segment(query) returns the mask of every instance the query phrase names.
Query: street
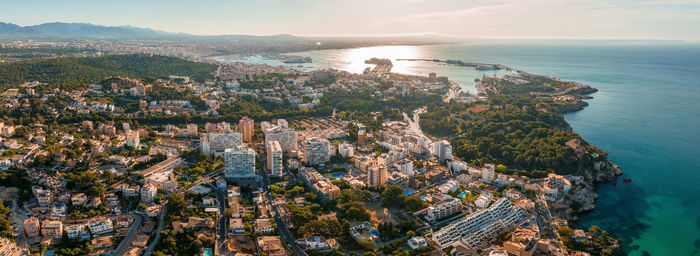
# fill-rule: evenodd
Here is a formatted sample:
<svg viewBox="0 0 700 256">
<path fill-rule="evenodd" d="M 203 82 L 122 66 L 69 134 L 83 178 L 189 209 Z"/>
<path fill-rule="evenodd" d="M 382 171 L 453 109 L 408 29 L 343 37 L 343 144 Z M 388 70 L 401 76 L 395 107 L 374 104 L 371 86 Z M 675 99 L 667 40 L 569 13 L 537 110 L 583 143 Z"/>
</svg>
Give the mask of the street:
<svg viewBox="0 0 700 256">
<path fill-rule="evenodd" d="M 124 216 L 131 216 L 135 219 L 129 232 L 112 254 L 112 255 L 117 256 L 123 255 L 123 251 L 128 247 L 132 240 L 134 235 L 137 231 L 142 226 L 143 222 L 146 217 L 139 213 L 135 213 L 137 214 L 121 215 Z"/>
</svg>

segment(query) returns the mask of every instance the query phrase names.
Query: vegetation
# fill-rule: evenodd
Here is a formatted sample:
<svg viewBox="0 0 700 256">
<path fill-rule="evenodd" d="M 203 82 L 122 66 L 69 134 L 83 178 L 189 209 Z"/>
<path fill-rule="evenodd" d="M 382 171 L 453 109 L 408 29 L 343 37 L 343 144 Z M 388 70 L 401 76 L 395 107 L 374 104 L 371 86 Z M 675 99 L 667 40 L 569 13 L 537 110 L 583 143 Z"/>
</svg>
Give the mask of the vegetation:
<svg viewBox="0 0 700 256">
<path fill-rule="evenodd" d="M 365 207 L 364 202 L 370 200 L 370 193 L 368 190 L 352 189 L 346 189 L 341 191 L 341 193 L 337 203 L 337 207 L 341 218 L 349 220 L 365 221 L 369 221 L 371 216 Z"/>
<path fill-rule="evenodd" d="M 403 207 L 406 211 L 410 212 L 414 212 L 420 210 L 429 206 L 429 203 L 422 200 L 417 196 L 405 196 L 403 192 L 403 188 L 397 185 L 391 185 L 386 187 L 382 193 L 382 205 L 386 207 Z"/>
<path fill-rule="evenodd" d="M 0 73 L 4 75 L 0 77 L 0 89 L 5 90 L 8 86 L 18 84 L 28 81 L 38 81 L 58 86 L 63 89 L 67 90 L 83 88 L 92 83 L 98 83 L 108 76 L 151 77 L 165 77 L 169 75 L 187 75 L 196 80 L 213 79 L 212 73 L 218 68 L 214 64 L 200 63 L 173 57 L 139 55 L 133 54 L 131 55 L 114 55 L 102 57 L 79 58 L 74 57 L 47 59 L 40 59 L 11 63 L 0 63 Z"/>
<path fill-rule="evenodd" d="M 77 171 L 73 172 L 67 174 L 68 181 L 68 185 L 67 187 L 72 189 L 75 191 L 80 191 L 84 192 L 89 195 L 94 196 L 101 196 L 104 194 L 105 190 L 104 184 L 100 181 L 98 173 L 92 172 L 81 172 Z"/>
<path fill-rule="evenodd" d="M 426 128 L 435 136 L 454 133 L 454 130 L 433 127 L 451 127 L 455 125 L 451 119 L 466 120 L 459 128 L 462 132 L 459 136 L 453 139 L 452 144 L 456 155 L 465 160 L 477 163 L 499 163 L 511 168 L 504 171 L 506 173 L 515 173 L 532 177 L 544 177 L 550 172 L 573 174 L 586 167 L 592 166 L 596 158 L 589 154 L 577 157 L 573 149 L 564 144 L 571 139 L 581 139 L 579 135 L 570 130 L 562 115 L 558 113 L 544 101 L 528 95 L 510 96 L 493 95 L 487 102 L 465 103 L 455 103 L 439 106 L 429 104 L 428 113 L 421 115 L 421 125 L 428 123 L 436 125 Z M 598 160 L 605 159 L 606 154 L 601 150 L 582 141 L 588 152 L 598 154 Z"/>
<path fill-rule="evenodd" d="M 13 231 L 12 227 L 8 218 L 9 217 L 10 209 L 7 207 L 2 203 L 0 203 L 0 237 L 6 238 L 10 238 L 13 237 Z"/>
<path fill-rule="evenodd" d="M 200 248 L 207 247 L 211 248 L 214 244 L 214 239 L 209 236 L 198 236 L 194 230 L 187 230 L 178 232 L 174 230 L 165 230 L 161 232 L 162 239 L 160 243 L 159 242 L 153 254 L 155 256 L 163 256 L 167 255 L 172 256 L 179 256 L 200 255 Z"/>
<path fill-rule="evenodd" d="M 356 120 L 362 123 L 370 130 L 378 129 L 384 120 L 402 120 L 401 111 L 410 113 L 413 109 L 418 108 L 430 103 L 435 103 L 442 102 L 442 96 L 434 94 L 409 94 L 405 96 L 386 98 L 372 94 L 368 89 L 363 91 L 355 91 L 351 92 L 343 91 L 335 91 L 326 94 L 322 101 L 322 105 L 327 106 L 331 106 L 337 110 L 337 117 L 343 119 Z M 371 114 L 374 112 L 378 113 L 375 115 Z"/>
<path fill-rule="evenodd" d="M 146 169 L 159 163 L 167 159 L 167 158 L 168 157 L 161 153 L 158 153 L 150 158 L 149 160 L 135 164 L 132 168 L 134 169 L 132 170 L 141 170 Z"/>
<path fill-rule="evenodd" d="M 86 255 L 90 253 L 93 249 L 93 248 L 89 240 L 69 239 L 65 233 L 63 237 L 57 247 L 56 254 L 64 256 L 69 256 Z"/>
<path fill-rule="evenodd" d="M 570 228 L 565 226 L 561 226 L 558 228 L 558 232 L 564 245 L 571 250 L 582 251 L 587 252 L 593 255 L 622 255 L 621 249 L 619 247 L 616 239 L 611 236 L 605 231 L 601 229 L 597 226 L 593 225 L 589 229 L 587 234 L 590 236 L 590 239 L 585 239 L 577 241 L 574 237 L 574 231 Z"/>
</svg>

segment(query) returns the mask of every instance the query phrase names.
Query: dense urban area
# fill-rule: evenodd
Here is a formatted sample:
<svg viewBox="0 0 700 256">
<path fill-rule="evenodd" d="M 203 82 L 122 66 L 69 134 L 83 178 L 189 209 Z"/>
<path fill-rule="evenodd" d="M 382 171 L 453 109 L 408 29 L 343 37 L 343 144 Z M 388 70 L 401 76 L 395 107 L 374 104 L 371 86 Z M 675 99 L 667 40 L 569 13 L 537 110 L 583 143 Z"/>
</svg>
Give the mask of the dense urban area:
<svg viewBox="0 0 700 256">
<path fill-rule="evenodd" d="M 0 168 L 0 255 L 235 255 L 296 256 L 317 255 L 454 255 L 618 255 L 621 242 L 596 226 L 582 228 L 574 224 L 579 213 L 594 209 L 596 183 L 613 182 L 621 172 L 601 149 L 587 143 L 570 129 L 562 114 L 584 108 L 586 95 L 597 90 L 586 85 L 542 76 L 499 65 L 445 60 L 445 64 L 485 70 L 510 69 L 511 75 L 478 78 L 476 95 L 459 91 L 459 85 L 436 73 L 420 76 L 393 73 L 390 59 L 367 59 L 372 66 L 360 74 L 330 69 L 303 71 L 290 67 L 214 61 L 213 56 L 238 52 L 290 52 L 317 48 L 316 42 L 239 45 L 129 41 L 71 41 L 59 42 L 19 40 L 0 43 L 0 135 L 2 144 Z M 273 54 L 287 62 L 313 61 L 306 59 Z M 329 47 L 349 47 L 340 43 Z"/>
</svg>

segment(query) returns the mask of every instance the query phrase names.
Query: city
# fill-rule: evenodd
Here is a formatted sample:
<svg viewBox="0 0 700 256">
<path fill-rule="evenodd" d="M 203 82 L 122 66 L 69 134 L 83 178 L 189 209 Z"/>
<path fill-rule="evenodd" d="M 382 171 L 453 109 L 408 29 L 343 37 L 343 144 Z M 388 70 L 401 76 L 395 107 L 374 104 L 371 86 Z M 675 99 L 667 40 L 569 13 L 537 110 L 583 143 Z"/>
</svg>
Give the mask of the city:
<svg viewBox="0 0 700 256">
<path fill-rule="evenodd" d="M 26 179 L 17 189 L 5 188 L 4 199 L 12 202 L 7 210 L 18 244 L 5 241 L 6 252 L 58 255 L 273 255 L 364 254 L 371 252 L 388 254 L 495 255 L 586 255 L 581 251 L 570 252 L 562 242 L 584 244 L 597 240 L 616 244 L 604 231 L 573 229 L 567 223 L 576 211 L 592 209 L 595 195 L 591 177 L 550 174 L 537 179 L 510 172 L 503 164 L 467 162 L 455 156 L 452 142 L 424 133 L 426 102 L 472 104 L 486 100 L 489 94 L 455 93 L 457 84 L 433 73 L 426 77 L 391 73 L 391 61 L 385 60 L 376 68 L 357 74 L 329 69 L 306 72 L 288 67 L 212 61 L 209 67 L 215 79 L 195 79 L 175 73 L 155 80 L 111 75 L 83 90 L 65 90 L 43 81 L 26 82 L 7 89 L 2 98 L 4 108 L 10 112 L 33 108 L 60 123 L 42 126 L 41 121 L 27 125 L 2 124 L 4 166 L 9 180 Z M 581 98 L 574 89 L 547 96 L 564 105 Z M 581 157 L 593 153 L 575 138 L 564 145 Z M 493 79 L 514 80 L 508 76 L 501 78 L 483 77 L 483 92 L 505 90 L 489 85 Z M 519 83 L 529 83 L 541 77 L 523 72 Z M 157 58 L 153 55 L 137 54 L 131 58 Z M 387 106 L 364 106 L 366 101 Z M 110 118 L 94 121 L 95 115 Z M 289 107 L 294 112 L 279 112 Z"/>
<path fill-rule="evenodd" d="M 537 256 L 698 255 L 700 251 L 700 201 L 696 183 L 700 175 L 697 103 L 700 83 L 700 2 L 696 0 L 668 1 L 514 1 L 387 0 L 143 1 L 35 0 L 3 3 L 0 13 L 0 256 Z"/>
</svg>

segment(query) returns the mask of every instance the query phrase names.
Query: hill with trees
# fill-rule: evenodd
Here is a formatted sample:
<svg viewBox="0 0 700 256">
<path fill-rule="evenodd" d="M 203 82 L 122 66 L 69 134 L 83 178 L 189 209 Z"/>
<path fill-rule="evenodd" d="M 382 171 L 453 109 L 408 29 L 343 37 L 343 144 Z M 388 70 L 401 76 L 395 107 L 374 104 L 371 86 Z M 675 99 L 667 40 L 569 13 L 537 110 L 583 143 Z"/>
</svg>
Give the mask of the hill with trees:
<svg viewBox="0 0 700 256">
<path fill-rule="evenodd" d="M 29 81 L 37 81 L 54 85 L 67 90 L 83 88 L 92 83 L 98 83 L 109 76 L 125 76 L 139 78 L 149 77 L 154 78 L 162 78 L 171 75 L 184 75 L 200 81 L 214 78 L 212 74 L 218 67 L 213 64 L 195 62 L 173 57 L 132 54 L 130 55 L 113 55 L 101 57 L 90 57 L 84 58 L 72 57 L 48 59 L 40 59 L 11 63 L 0 63 L 0 90 Z"/>
<path fill-rule="evenodd" d="M 607 156 L 605 152 L 587 143 L 577 134 L 571 130 L 562 115 L 544 101 L 533 96 L 523 95 L 514 96 L 492 95 L 488 101 L 465 103 L 453 103 L 444 105 L 430 104 L 420 119 L 422 128 L 432 136 L 453 136 L 460 130 L 459 136 L 452 139 L 453 152 L 463 160 L 480 164 L 491 163 L 504 164 L 510 168 L 506 172 L 533 177 L 543 177 L 552 172 L 563 174 L 574 174 L 580 170 L 589 168 L 596 161 L 605 160 Z M 577 156 L 572 148 L 564 144 L 573 139 L 580 139 L 588 154 Z"/>
</svg>

